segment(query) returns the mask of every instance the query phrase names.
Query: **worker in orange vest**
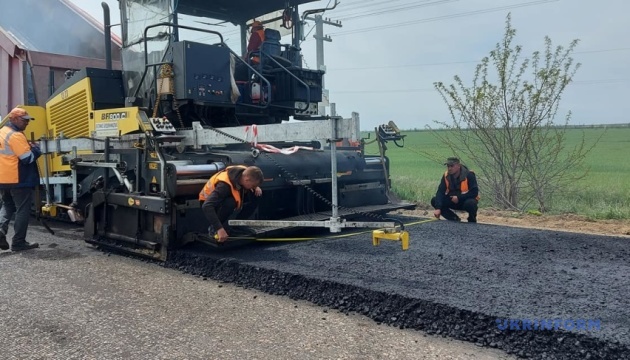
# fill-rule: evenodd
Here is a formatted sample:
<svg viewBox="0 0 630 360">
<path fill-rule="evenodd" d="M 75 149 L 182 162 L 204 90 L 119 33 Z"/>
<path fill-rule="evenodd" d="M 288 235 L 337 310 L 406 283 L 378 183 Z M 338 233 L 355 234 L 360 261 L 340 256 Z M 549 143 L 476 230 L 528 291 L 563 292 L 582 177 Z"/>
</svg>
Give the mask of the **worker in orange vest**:
<svg viewBox="0 0 630 360">
<path fill-rule="evenodd" d="M 14 228 L 14 233 L 11 246 L 12 251 L 28 250 L 39 247 L 38 243 L 27 243 L 26 238 L 33 198 L 33 190 L 40 182 L 36 160 L 42 154 L 37 144 L 29 143 L 23 132 L 33 119 L 23 108 L 15 108 L 8 114 L 9 122 L 0 129 L 0 194 L 3 204 L 0 213 L 0 249 L 5 250 L 10 249 L 6 237 L 10 221 L 15 213 Z"/>
<path fill-rule="evenodd" d="M 258 207 L 258 198 L 263 194 L 260 186 L 263 181 L 263 173 L 259 167 L 238 165 L 227 167 L 211 177 L 199 194 L 199 200 L 203 202 L 202 210 L 210 225 L 208 230 L 210 238 L 216 238 L 218 242 L 224 242 L 230 234 L 234 237 L 235 233 L 227 224 L 228 218 L 248 219 Z"/>
<path fill-rule="evenodd" d="M 265 36 L 264 27 L 261 21 L 254 20 L 251 26 L 251 33 L 248 44 L 247 49 L 246 60 L 249 59 L 251 64 L 258 64 L 260 61 L 259 56 L 257 55 L 252 56 L 252 52 L 255 52 L 259 51 L 262 44 L 265 40 Z"/>
<path fill-rule="evenodd" d="M 436 196 L 432 198 L 431 203 L 435 210 L 434 215 L 438 220 L 441 216 L 448 220 L 458 222 L 462 220 L 451 210 L 462 210 L 468 212 L 468 222 L 473 223 L 477 222 L 478 201 L 480 200 L 478 186 L 475 174 L 464 165 L 460 163 L 459 159 L 455 157 L 449 157 L 446 162 L 447 170 L 444 174 L 438 187 Z"/>
</svg>

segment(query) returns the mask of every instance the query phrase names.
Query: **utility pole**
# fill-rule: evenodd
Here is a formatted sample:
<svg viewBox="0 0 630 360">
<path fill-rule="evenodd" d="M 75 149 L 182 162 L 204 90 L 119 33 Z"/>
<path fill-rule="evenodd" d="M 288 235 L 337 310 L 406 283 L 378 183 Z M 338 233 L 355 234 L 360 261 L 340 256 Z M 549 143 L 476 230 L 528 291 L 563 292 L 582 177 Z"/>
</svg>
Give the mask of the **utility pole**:
<svg viewBox="0 0 630 360">
<path fill-rule="evenodd" d="M 324 24 L 338 27 L 342 27 L 341 21 L 333 21 L 328 18 L 324 18 L 320 15 L 316 15 L 313 17 L 307 17 L 306 20 L 311 20 L 315 22 L 315 35 L 312 37 L 316 39 L 316 48 L 317 70 L 325 71 L 326 69 L 324 61 L 324 41 L 333 42 L 329 35 L 324 35 Z M 326 115 L 326 108 L 329 100 L 328 91 L 325 87 L 324 78 L 322 78 L 322 82 L 323 100 L 318 107 L 318 115 Z"/>
</svg>

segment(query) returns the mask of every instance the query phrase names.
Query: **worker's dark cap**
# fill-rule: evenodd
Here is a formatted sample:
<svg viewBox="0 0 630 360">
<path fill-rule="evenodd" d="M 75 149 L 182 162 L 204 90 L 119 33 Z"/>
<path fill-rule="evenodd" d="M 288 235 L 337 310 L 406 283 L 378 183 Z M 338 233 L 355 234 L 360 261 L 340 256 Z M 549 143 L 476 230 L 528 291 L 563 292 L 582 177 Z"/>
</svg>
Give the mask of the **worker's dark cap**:
<svg viewBox="0 0 630 360">
<path fill-rule="evenodd" d="M 454 157 L 449 157 L 445 163 L 443 164 L 446 165 L 460 164 L 460 160 L 458 158 Z"/>
<path fill-rule="evenodd" d="M 8 116 L 8 117 L 13 119 L 20 118 L 26 120 L 34 120 L 34 118 L 29 115 L 26 110 L 25 110 L 21 108 L 17 107 L 13 109 L 12 109 Z"/>
</svg>

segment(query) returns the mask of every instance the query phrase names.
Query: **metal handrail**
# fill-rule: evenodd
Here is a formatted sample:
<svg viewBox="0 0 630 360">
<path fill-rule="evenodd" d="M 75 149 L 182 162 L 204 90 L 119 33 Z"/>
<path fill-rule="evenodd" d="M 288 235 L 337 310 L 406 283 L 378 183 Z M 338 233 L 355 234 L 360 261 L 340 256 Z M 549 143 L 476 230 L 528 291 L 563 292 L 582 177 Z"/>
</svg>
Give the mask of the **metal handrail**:
<svg viewBox="0 0 630 360">
<path fill-rule="evenodd" d="M 147 44 L 148 36 L 148 30 L 155 27 L 164 26 L 175 27 L 184 29 L 193 30 L 209 33 L 217 35 L 220 39 L 222 44 L 225 42 L 221 33 L 216 31 L 198 28 L 166 22 L 161 22 L 154 24 L 145 27 L 142 41 L 144 44 L 144 60 L 145 68 L 143 74 L 139 83 L 134 93 L 133 97 L 137 97 L 140 90 L 143 82 L 146 77 L 148 70 L 149 66 L 154 66 L 157 64 L 148 64 L 148 48 Z M 158 63 L 161 64 L 169 64 L 167 63 Z"/>
<path fill-rule="evenodd" d="M 163 62 L 151 64 L 148 64 L 148 51 L 147 40 L 148 30 L 155 27 L 163 26 L 167 26 L 209 33 L 217 35 L 220 39 L 219 46 L 225 46 L 228 50 L 237 60 L 242 62 L 265 82 L 268 89 L 271 89 L 271 83 L 260 73 L 245 61 L 226 44 L 225 44 L 224 39 L 221 33 L 216 31 L 204 29 L 183 25 L 176 24 L 168 22 L 161 22 L 145 27 L 143 40 L 144 46 L 144 59 L 145 67 L 140 81 L 133 95 L 136 98 L 139 92 L 148 72 L 149 67 L 154 67 L 157 65 L 171 64 L 168 62 Z M 264 106 L 248 104 L 242 104 L 240 105 L 263 109 L 268 108 L 271 101 L 271 92 L 269 92 L 267 101 Z"/>
<path fill-rule="evenodd" d="M 226 47 L 230 53 L 232 55 L 239 61 L 243 63 L 258 76 L 259 76 L 261 80 L 265 82 L 267 86 L 267 89 L 271 90 L 271 85 L 270 81 L 266 78 L 259 72 L 247 62 L 244 60 L 228 46 L 223 43 L 221 44 Z M 264 106 L 249 104 L 244 104 L 242 103 L 238 105 L 244 106 L 264 109 L 268 108 L 271 102 L 272 96 L 271 91 L 269 91 L 268 96 L 268 101 L 264 102 Z M 261 90 L 261 100 L 262 98 L 262 87 Z"/>
<path fill-rule="evenodd" d="M 144 32 L 144 50 L 145 64 L 149 63 L 148 62 L 147 39 L 147 34 L 149 29 L 160 26 L 167 26 L 197 31 L 209 33 L 217 35 L 220 39 L 222 44 L 225 42 L 221 33 L 216 31 L 204 29 L 183 25 L 176 24 L 169 22 L 162 22 L 146 26 Z"/>
<path fill-rule="evenodd" d="M 257 53 L 260 57 L 260 65 L 262 69 L 263 63 L 263 55 L 271 60 L 282 69 L 292 77 L 299 82 L 306 88 L 307 92 L 307 96 L 306 107 L 304 108 L 292 107 L 294 108 L 286 107 L 281 108 L 288 108 L 301 111 L 305 111 L 309 108 L 310 100 L 310 87 L 306 83 L 296 76 L 284 66 L 273 57 L 273 56 L 266 52 L 261 50 L 251 51 L 250 55 L 252 54 L 256 55 Z"/>
</svg>

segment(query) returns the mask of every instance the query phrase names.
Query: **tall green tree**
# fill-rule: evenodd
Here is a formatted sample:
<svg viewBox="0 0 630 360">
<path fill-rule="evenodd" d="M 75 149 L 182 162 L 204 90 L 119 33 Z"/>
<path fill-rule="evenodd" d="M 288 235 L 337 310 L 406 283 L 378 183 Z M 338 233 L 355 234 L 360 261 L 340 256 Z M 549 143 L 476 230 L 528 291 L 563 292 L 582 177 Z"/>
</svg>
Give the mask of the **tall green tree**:
<svg viewBox="0 0 630 360">
<path fill-rule="evenodd" d="M 435 121 L 438 125 L 451 131 L 437 131 L 433 133 L 455 154 L 469 161 L 478 172 L 483 195 L 501 208 L 521 210 L 536 202 L 541 212 L 550 209 L 550 201 L 556 192 L 585 174 L 582 167 L 585 156 L 592 147 L 587 146 L 583 135 L 581 143 L 569 150 L 566 145 L 566 132 L 571 116 L 570 112 L 556 123 L 556 117 L 562 95 L 580 66 L 571 56 L 579 40 L 572 40 L 567 47 L 559 46 L 553 48 L 550 37 L 545 37 L 545 48 L 543 52 L 536 51 L 529 57 L 522 57 L 522 46 L 513 44 L 517 31 L 511 26 L 511 15 L 507 15 L 504 37 L 489 54 L 477 65 L 472 82 L 468 87 L 459 76 L 454 76 L 454 83 L 449 85 L 439 82 L 433 83 L 448 106 L 451 117 L 450 121 Z"/>
</svg>

